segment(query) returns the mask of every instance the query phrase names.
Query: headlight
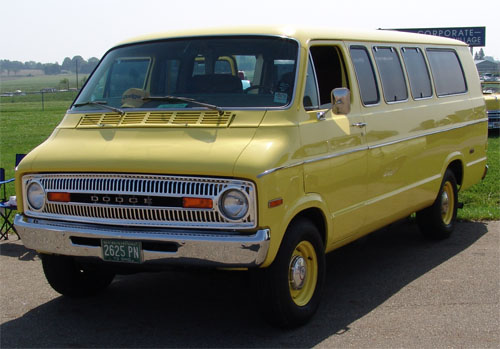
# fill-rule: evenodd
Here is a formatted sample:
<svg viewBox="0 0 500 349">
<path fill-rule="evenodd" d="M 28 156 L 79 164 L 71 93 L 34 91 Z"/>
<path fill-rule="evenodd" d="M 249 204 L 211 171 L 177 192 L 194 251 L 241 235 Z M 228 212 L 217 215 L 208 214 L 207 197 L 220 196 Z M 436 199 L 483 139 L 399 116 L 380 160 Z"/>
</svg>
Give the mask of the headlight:
<svg viewBox="0 0 500 349">
<path fill-rule="evenodd" d="M 43 206 L 45 201 L 45 193 L 41 185 L 37 182 L 33 182 L 28 185 L 27 190 L 27 199 L 29 204 L 32 208 L 36 210 L 40 210 Z"/>
<path fill-rule="evenodd" d="M 247 215 L 249 208 L 248 198 L 245 193 L 239 190 L 235 189 L 229 189 L 223 193 L 219 201 L 219 205 L 221 212 L 227 219 L 232 220 L 239 220 L 243 218 Z"/>
</svg>

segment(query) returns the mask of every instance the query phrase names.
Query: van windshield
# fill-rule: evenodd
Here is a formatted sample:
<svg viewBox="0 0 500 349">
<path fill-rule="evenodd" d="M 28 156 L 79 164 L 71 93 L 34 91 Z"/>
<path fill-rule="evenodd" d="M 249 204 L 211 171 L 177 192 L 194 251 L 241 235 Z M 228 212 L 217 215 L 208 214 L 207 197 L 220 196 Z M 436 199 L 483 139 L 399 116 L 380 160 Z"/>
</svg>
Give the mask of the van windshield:
<svg viewBox="0 0 500 349">
<path fill-rule="evenodd" d="M 72 107 L 73 111 L 93 111 L 108 110 L 112 108 L 124 112 L 133 109 L 143 109 L 238 108 L 262 108 L 283 107 L 291 103 L 294 91 L 298 51 L 298 44 L 292 40 L 278 37 L 252 36 L 228 36 L 223 37 L 201 37 L 149 42 L 119 47 L 108 52 L 92 75 Z"/>
</svg>

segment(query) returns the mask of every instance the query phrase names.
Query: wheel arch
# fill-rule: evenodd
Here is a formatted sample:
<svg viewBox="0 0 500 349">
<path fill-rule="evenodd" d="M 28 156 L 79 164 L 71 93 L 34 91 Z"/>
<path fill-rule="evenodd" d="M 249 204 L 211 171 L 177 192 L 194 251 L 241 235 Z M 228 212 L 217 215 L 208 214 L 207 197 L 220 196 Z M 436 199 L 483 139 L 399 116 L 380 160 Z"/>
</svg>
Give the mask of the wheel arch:
<svg viewBox="0 0 500 349">
<path fill-rule="evenodd" d="M 458 189 L 462 185 L 464 177 L 464 155 L 460 152 L 453 152 L 447 157 L 443 163 L 443 167 L 441 171 L 441 178 L 443 178 L 446 170 L 450 169 L 453 173 L 457 182 Z"/>
<path fill-rule="evenodd" d="M 317 228 L 323 243 L 325 247 L 327 243 L 327 225 L 326 218 L 321 209 L 317 207 L 311 207 L 301 211 L 297 213 L 289 223 L 287 227 L 294 223 L 297 219 L 307 219 Z"/>
<path fill-rule="evenodd" d="M 271 232 L 272 238 L 267 257 L 261 267 L 267 267 L 273 262 L 281 246 L 287 231 L 292 223 L 300 219 L 308 219 L 318 230 L 326 251 L 326 248 L 332 227 L 328 220 L 326 203 L 322 199 L 320 195 L 316 193 L 309 193 L 298 200 L 287 212 L 282 218 L 280 223 L 271 228 Z"/>
<path fill-rule="evenodd" d="M 463 182 L 464 172 L 464 165 L 462 161 L 458 159 L 454 160 L 450 163 L 449 164 L 446 169 L 450 169 L 453 173 L 455 177 L 458 187 L 462 187 L 461 186 Z"/>
</svg>

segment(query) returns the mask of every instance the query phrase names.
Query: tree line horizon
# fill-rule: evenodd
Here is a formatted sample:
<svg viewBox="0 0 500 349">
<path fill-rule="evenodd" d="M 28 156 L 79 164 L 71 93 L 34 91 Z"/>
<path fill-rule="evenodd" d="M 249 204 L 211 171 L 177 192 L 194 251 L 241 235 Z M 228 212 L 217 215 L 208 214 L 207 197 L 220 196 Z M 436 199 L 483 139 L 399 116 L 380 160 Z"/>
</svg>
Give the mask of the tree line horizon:
<svg viewBox="0 0 500 349">
<path fill-rule="evenodd" d="M 62 64 L 57 63 L 43 63 L 32 61 L 20 62 L 22 61 L 12 61 L 4 59 L 0 59 L 0 73 L 7 72 L 8 77 L 12 73 L 16 76 L 18 72 L 22 70 L 42 70 L 45 75 L 56 75 L 65 72 L 69 72 L 73 73 L 77 72 L 83 74 L 90 74 L 99 63 L 99 59 L 95 57 L 92 57 L 86 60 L 81 56 L 77 55 L 72 58 L 68 57 L 65 57 Z"/>
</svg>

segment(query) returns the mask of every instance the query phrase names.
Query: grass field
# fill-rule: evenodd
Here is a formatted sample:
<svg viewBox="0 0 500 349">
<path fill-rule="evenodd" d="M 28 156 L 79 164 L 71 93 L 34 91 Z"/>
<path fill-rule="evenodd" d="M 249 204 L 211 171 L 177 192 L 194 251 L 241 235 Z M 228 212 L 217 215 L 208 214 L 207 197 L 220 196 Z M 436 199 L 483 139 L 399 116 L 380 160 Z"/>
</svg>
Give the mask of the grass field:
<svg viewBox="0 0 500 349">
<path fill-rule="evenodd" d="M 6 178 L 13 177 L 14 171 L 15 154 L 28 152 L 46 139 L 62 118 L 65 111 L 76 96 L 76 92 L 45 94 L 44 112 L 41 108 L 40 95 L 34 95 L 7 97 L 0 97 L 0 167 L 6 168 Z M 459 210 L 459 219 L 470 220 L 500 220 L 500 142 L 497 134 L 491 135 L 488 140 L 488 158 L 489 172 L 485 180 L 460 194 L 458 199 L 465 204 L 464 209 Z M 13 185 L 10 185 L 8 195 L 14 195 Z"/>
<path fill-rule="evenodd" d="M 21 77 L 17 78 L 11 77 L 6 77 L 2 76 L 0 79 L 0 93 L 11 92 L 18 90 L 25 92 L 37 92 L 45 88 L 54 88 L 59 89 L 68 87 L 60 84 L 61 79 L 68 79 L 69 83 L 69 88 L 76 88 L 76 78 L 75 74 L 60 74 L 56 75 L 44 75 L 28 77 Z M 88 76 L 88 74 L 79 74 L 78 79 L 80 88 L 82 85 L 82 79 Z"/>
</svg>

